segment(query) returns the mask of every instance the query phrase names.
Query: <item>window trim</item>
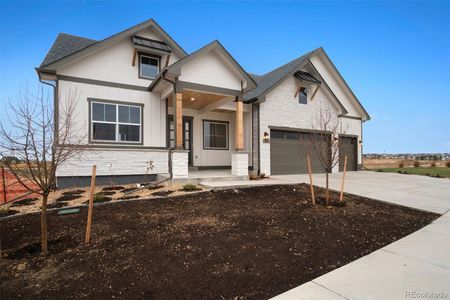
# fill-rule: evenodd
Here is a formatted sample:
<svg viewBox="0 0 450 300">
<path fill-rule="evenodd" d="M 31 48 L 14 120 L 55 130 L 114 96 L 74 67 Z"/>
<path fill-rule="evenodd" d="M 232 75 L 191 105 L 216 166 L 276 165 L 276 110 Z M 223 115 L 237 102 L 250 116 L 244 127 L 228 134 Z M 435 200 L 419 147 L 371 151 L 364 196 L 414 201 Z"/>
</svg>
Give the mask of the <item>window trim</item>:
<svg viewBox="0 0 450 300">
<path fill-rule="evenodd" d="M 229 123 L 228 121 L 214 120 L 203 119 L 202 122 L 202 144 L 203 150 L 215 150 L 224 151 L 229 150 Z M 225 124 L 226 126 L 226 148 L 210 147 L 205 147 L 205 123 Z"/>
<path fill-rule="evenodd" d="M 142 76 L 141 71 L 141 57 L 143 56 L 151 58 L 157 59 L 158 63 L 158 72 L 157 76 L 160 73 L 161 69 L 161 56 L 159 55 L 154 54 L 150 53 L 138 52 L 138 77 L 142 79 L 151 80 L 155 79 L 157 77 L 152 77 Z"/>
<path fill-rule="evenodd" d="M 144 117 L 143 119 L 144 104 L 131 102 L 119 101 L 102 99 L 94 98 L 87 98 L 88 104 L 88 118 L 89 122 L 88 135 L 88 143 L 91 144 L 116 145 L 143 145 L 144 129 Z M 92 111 L 93 103 L 116 105 L 116 122 L 102 121 L 96 121 L 92 120 Z M 115 140 L 111 141 L 105 140 L 94 140 L 92 135 L 93 133 L 93 123 L 98 122 L 108 124 L 116 124 Z M 119 122 L 119 110 L 118 108 L 120 105 L 125 106 L 129 106 L 138 107 L 140 110 L 140 124 L 127 123 Z M 140 135 L 139 133 L 140 141 L 119 141 L 119 125 L 131 125 L 140 126 Z"/>
</svg>

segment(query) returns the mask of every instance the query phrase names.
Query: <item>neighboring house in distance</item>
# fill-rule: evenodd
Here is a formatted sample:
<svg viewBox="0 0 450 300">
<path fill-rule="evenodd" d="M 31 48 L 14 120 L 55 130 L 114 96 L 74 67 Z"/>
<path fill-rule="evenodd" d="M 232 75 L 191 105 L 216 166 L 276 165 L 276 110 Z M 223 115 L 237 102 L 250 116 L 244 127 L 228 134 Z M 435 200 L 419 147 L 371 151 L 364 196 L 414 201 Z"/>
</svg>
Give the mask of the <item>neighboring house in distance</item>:
<svg viewBox="0 0 450 300">
<path fill-rule="evenodd" d="M 82 160 L 72 159 L 57 170 L 58 186 L 88 184 L 92 165 L 96 164 L 99 181 L 106 182 L 113 176 L 118 183 L 137 182 L 148 172 L 149 161 L 153 164 L 152 175 L 172 173 L 173 178 L 186 178 L 192 168 L 231 168 L 232 174 L 238 176 L 248 176 L 248 169 L 268 175 L 306 173 L 305 157 L 311 129 L 310 119 L 320 105 L 329 105 L 340 122 L 340 150 L 349 157 L 349 170 L 357 170 L 362 160 L 362 123 L 371 118 L 346 83 L 322 48 L 310 52 L 262 76 L 247 73 L 219 42 L 214 41 L 189 55 L 153 20 L 151 19 L 100 41 L 64 34 L 59 35 L 37 71 L 41 81 L 54 81 L 56 86 L 55 109 L 66 104 L 70 94 L 76 91 L 78 98 L 76 109 L 77 120 L 85 131 L 88 150 Z M 313 156 L 313 167 L 316 172 L 322 171 L 317 161 Z"/>
</svg>

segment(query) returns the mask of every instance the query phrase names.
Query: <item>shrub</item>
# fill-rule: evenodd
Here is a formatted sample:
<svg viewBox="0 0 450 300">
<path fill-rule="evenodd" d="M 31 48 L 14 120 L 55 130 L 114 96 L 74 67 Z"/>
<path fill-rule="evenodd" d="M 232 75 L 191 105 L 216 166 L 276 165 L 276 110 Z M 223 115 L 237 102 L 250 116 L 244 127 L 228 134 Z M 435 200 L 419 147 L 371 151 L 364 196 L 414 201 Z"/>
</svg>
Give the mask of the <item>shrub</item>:
<svg viewBox="0 0 450 300">
<path fill-rule="evenodd" d="M 402 162 L 401 161 L 398 165 L 399 168 L 404 168 L 404 163 Z"/>
<path fill-rule="evenodd" d="M 398 173 L 402 174 L 403 172 L 400 170 L 398 170 Z"/>
<path fill-rule="evenodd" d="M 249 177 L 250 180 L 258 180 L 259 178 L 257 175 L 253 174 L 252 173 Z"/>
<path fill-rule="evenodd" d="M 266 178 L 265 177 L 265 173 L 260 173 L 259 177 L 262 179 Z"/>
<path fill-rule="evenodd" d="M 192 184 L 187 184 L 183 185 L 183 186 L 182 190 L 187 192 L 192 191 L 197 191 L 201 189 L 196 186 L 198 185 Z"/>
<path fill-rule="evenodd" d="M 413 165 L 415 168 L 420 167 L 420 162 L 418 161 L 414 161 Z"/>
<path fill-rule="evenodd" d="M 374 171 L 379 172 L 383 172 L 383 169 L 377 169 Z"/>
<path fill-rule="evenodd" d="M 448 161 L 445 163 L 446 167 L 450 168 L 450 161 Z"/>
<path fill-rule="evenodd" d="M 434 162 L 431 162 L 430 166 L 434 168 L 435 166 L 436 168 L 436 162 L 432 161 Z"/>
</svg>

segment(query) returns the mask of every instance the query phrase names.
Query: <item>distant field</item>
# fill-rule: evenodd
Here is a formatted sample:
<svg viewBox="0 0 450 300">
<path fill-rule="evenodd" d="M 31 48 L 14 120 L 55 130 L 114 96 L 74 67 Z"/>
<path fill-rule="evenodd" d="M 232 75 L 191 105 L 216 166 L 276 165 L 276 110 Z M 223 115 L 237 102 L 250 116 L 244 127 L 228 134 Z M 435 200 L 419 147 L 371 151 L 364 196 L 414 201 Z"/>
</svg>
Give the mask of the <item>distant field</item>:
<svg viewBox="0 0 450 300">
<path fill-rule="evenodd" d="M 399 163 L 403 163 L 405 168 L 406 167 L 413 167 L 414 160 L 387 159 L 368 159 L 364 158 L 363 160 L 363 164 L 364 168 L 369 169 L 392 168 L 397 168 L 399 167 Z M 430 166 L 433 161 L 427 161 L 419 161 L 420 165 L 420 167 L 430 167 Z M 435 161 L 437 169 L 438 168 L 443 168 L 447 167 L 445 165 L 446 161 Z"/>
<path fill-rule="evenodd" d="M 385 172 L 398 173 L 402 172 L 404 174 L 422 175 L 436 177 L 443 177 L 450 178 L 450 168 L 426 167 L 406 167 L 404 168 L 383 168 L 373 169 L 373 170 L 381 172 Z"/>
<path fill-rule="evenodd" d="M 409 174 L 430 176 L 437 177 L 443 177 L 450 178 L 450 168 L 446 167 L 446 161 L 434 161 L 436 167 L 431 167 L 431 164 L 433 161 L 419 161 L 420 165 L 419 167 L 413 167 L 414 160 L 381 159 L 363 159 L 363 167 L 369 170 L 383 172 L 400 173 Z M 404 167 L 399 169 L 399 163 L 403 163 Z"/>
</svg>

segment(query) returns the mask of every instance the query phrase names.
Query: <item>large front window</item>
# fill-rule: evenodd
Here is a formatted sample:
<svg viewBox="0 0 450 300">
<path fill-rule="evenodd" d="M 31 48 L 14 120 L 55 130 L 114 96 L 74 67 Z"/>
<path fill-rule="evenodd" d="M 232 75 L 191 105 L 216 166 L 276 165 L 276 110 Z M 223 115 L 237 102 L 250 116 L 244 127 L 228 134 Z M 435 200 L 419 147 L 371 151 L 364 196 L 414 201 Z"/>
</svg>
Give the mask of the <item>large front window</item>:
<svg viewBox="0 0 450 300">
<path fill-rule="evenodd" d="M 224 150 L 228 149 L 228 122 L 212 121 L 203 121 L 203 139 L 204 149 L 219 149 Z"/>
<path fill-rule="evenodd" d="M 122 104 L 95 102 L 91 102 L 91 137 L 92 141 L 101 142 L 119 142 L 140 143 L 142 127 L 141 112 L 142 107 L 138 106 Z"/>
</svg>

